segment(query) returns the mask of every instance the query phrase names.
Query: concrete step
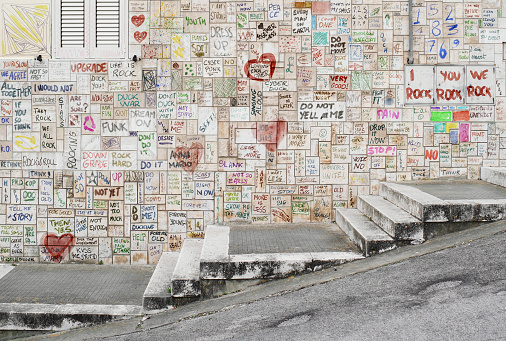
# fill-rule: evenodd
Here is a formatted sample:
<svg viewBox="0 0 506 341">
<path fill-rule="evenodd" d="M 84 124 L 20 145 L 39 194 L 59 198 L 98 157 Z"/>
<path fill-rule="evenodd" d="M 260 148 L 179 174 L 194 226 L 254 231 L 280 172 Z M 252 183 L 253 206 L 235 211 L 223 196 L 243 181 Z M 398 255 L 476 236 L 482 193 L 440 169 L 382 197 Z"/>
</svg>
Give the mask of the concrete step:
<svg viewBox="0 0 506 341">
<path fill-rule="evenodd" d="M 335 216 L 336 222 L 339 226 L 348 236 L 362 251 L 366 257 L 376 253 L 380 253 L 394 249 L 396 247 L 395 240 L 391 237 L 372 221 L 361 213 L 356 209 L 347 209 L 339 208 L 335 210 Z"/>
<path fill-rule="evenodd" d="M 206 228 L 206 232 L 200 260 L 200 277 L 203 279 L 227 279 L 229 270 L 229 243 L 230 227 L 218 225 L 208 225 Z"/>
<path fill-rule="evenodd" d="M 423 222 L 445 222 L 450 220 L 450 206 L 447 202 L 413 187 L 395 183 L 380 183 L 379 194 L 386 199 L 422 221 Z"/>
<path fill-rule="evenodd" d="M 357 206 L 358 210 L 367 216 L 390 236 L 398 240 L 417 242 L 423 242 L 423 224 L 418 218 L 414 217 L 405 211 L 383 198 L 378 196 L 358 196 L 357 201 Z"/>
<path fill-rule="evenodd" d="M 155 310 L 167 308 L 171 304 L 171 286 L 173 274 L 179 256 L 179 252 L 163 252 L 147 286 L 143 296 L 143 309 L 147 311 L 150 310 Z"/>
<path fill-rule="evenodd" d="M 500 167 L 481 167 L 481 179 L 493 184 L 498 185 L 504 187 L 506 187 L 506 168 Z"/>
<path fill-rule="evenodd" d="M 200 297 L 201 292 L 200 283 L 200 259 L 204 241 L 201 239 L 194 239 L 188 238 L 184 240 L 177 263 L 174 270 L 172 278 L 172 298 L 193 298 Z"/>
</svg>

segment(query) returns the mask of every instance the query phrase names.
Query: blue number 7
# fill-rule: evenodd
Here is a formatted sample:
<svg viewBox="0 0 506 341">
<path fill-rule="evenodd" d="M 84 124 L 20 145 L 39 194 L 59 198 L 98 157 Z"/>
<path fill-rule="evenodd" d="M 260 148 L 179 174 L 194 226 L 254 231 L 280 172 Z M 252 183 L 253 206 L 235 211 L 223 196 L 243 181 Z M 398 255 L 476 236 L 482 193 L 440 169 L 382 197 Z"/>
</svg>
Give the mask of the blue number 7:
<svg viewBox="0 0 506 341">
<path fill-rule="evenodd" d="M 432 42 L 432 44 L 430 48 L 430 51 L 428 52 L 432 52 L 432 50 L 435 45 L 436 40 L 429 40 L 426 42 Z"/>
</svg>

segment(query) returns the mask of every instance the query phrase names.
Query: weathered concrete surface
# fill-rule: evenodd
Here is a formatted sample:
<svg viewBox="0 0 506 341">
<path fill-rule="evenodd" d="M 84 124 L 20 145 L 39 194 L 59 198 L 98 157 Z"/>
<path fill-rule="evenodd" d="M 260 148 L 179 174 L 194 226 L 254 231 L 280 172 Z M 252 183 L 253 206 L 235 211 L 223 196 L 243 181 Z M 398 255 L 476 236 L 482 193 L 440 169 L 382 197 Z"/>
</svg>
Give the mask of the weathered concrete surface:
<svg viewBox="0 0 506 341">
<path fill-rule="evenodd" d="M 427 240 L 442 236 L 447 234 L 451 234 L 480 226 L 484 226 L 492 222 L 469 221 L 471 222 L 455 222 L 433 223 L 424 223 L 424 238 Z"/>
<path fill-rule="evenodd" d="M 171 311 L 154 315 L 143 321 L 139 318 L 59 333 L 34 337 L 29 340 L 81 340 L 116 336 L 115 340 L 153 340 L 169 336 L 183 340 L 226 339 L 326 339 L 421 339 L 453 339 L 457 340 L 500 339 L 506 332 L 504 322 L 504 273 L 506 266 L 503 253 L 504 237 L 495 234 L 506 230 L 506 222 L 501 221 L 429 240 L 422 244 L 408 246 L 361 260 L 344 264 L 338 268 L 332 268 L 295 277 L 272 281 L 248 288 L 241 292 L 191 304 Z M 316 312 L 324 306 L 329 306 L 328 310 Z M 307 291 L 314 291 L 314 296 L 307 296 Z M 475 288 L 474 294 L 467 296 Z"/>
<path fill-rule="evenodd" d="M 356 209 L 336 209 L 335 214 L 336 222 L 339 226 L 348 236 L 351 240 L 355 242 L 366 256 L 391 250 L 395 248 L 395 240 L 391 237 L 378 226 L 362 214 Z"/>
<path fill-rule="evenodd" d="M 45 304 L 9 303 L 0 303 L 0 329 L 9 330 L 64 330 L 108 322 L 114 320 L 126 319 L 142 315 L 142 307 L 131 305 L 101 305 L 79 304 L 67 304 L 63 305 Z"/>
<path fill-rule="evenodd" d="M 208 299 L 230 294 L 242 291 L 249 287 L 261 284 L 273 279 L 259 279 L 237 280 L 231 280 L 233 279 L 225 280 L 209 280 L 201 279 L 201 292 L 202 290 L 201 299 Z"/>
<path fill-rule="evenodd" d="M 364 258 L 361 254 L 353 252 L 319 252 L 311 253 L 284 253 L 262 254 L 250 254 L 230 255 L 229 276 L 230 279 L 253 279 L 282 278 L 294 274 L 317 270 L 334 265 L 339 265 L 354 260 Z"/>
<path fill-rule="evenodd" d="M 360 195 L 357 199 L 357 206 L 358 210 L 370 218 L 388 234 L 392 237 L 398 240 L 404 240 L 416 242 L 420 242 L 423 241 L 423 223 L 419 220 L 390 202 L 378 196 L 364 196 Z"/>
<path fill-rule="evenodd" d="M 267 278 L 279 278 L 284 277 L 290 274 L 301 273 L 307 270 L 313 259 L 312 258 L 310 253 L 297 253 L 295 254 L 250 254 L 230 255 L 229 275 L 231 279 L 244 279 Z"/>
<path fill-rule="evenodd" d="M 143 306 L 144 310 L 155 310 L 167 308 L 171 303 L 171 288 L 173 272 L 176 266 L 179 255 L 179 252 L 163 252 L 147 286 L 143 296 Z"/>
<path fill-rule="evenodd" d="M 323 223 L 312 223 L 282 224 L 278 223 L 268 224 L 234 224 L 230 226 L 230 239 L 229 254 L 287 253 L 318 252 L 355 252 L 359 251 L 357 247 L 337 225 L 329 222 Z"/>
<path fill-rule="evenodd" d="M 141 315 L 143 293 L 155 268 L 151 265 L 143 266 L 126 266 L 71 264 L 20 264 L 16 266 L 8 265 L 12 269 L 0 279 L 0 329 L 18 330 L 23 329 L 50 330 L 61 330 L 106 322 L 116 319 L 123 319 Z"/>
<path fill-rule="evenodd" d="M 457 222 L 482 221 L 495 221 L 503 219 L 506 217 L 506 199 L 482 199 L 472 200 L 466 199 L 468 200 L 446 200 L 451 206 L 451 215 L 452 221 Z"/>
<path fill-rule="evenodd" d="M 311 252 L 312 262 L 309 268 L 313 271 L 320 270 L 324 268 L 341 265 L 345 263 L 364 258 L 363 254 L 356 252 Z"/>
<path fill-rule="evenodd" d="M 397 206 L 424 222 L 444 222 L 450 220 L 450 207 L 448 203 L 434 196 L 419 190 L 417 188 L 411 187 L 396 183 L 383 183 L 380 184 L 379 193 L 380 195 Z"/>
<path fill-rule="evenodd" d="M 229 237 L 230 229 L 228 226 L 211 225 L 207 226 L 201 254 L 200 263 L 200 277 L 203 279 L 225 279 L 229 278 L 228 274 L 229 270 L 228 266 L 229 262 Z"/>
<path fill-rule="evenodd" d="M 172 297 L 199 297 L 201 292 L 200 287 L 200 259 L 204 241 L 201 239 L 194 239 L 189 238 L 185 239 L 178 258 L 172 277 Z"/>
<path fill-rule="evenodd" d="M 143 294 L 155 269 L 154 265 L 131 266 L 115 265 L 67 264 L 29 264 L 23 263 L 16 266 L 11 266 L 12 270 L 0 279 L 0 303 L 58 304 L 111 305 L 127 305 L 142 306 L 142 300 Z"/>
<path fill-rule="evenodd" d="M 498 185 L 504 187 L 506 187 L 506 168 L 500 167 L 481 167 L 481 179 L 482 179 L 490 183 Z"/>
</svg>

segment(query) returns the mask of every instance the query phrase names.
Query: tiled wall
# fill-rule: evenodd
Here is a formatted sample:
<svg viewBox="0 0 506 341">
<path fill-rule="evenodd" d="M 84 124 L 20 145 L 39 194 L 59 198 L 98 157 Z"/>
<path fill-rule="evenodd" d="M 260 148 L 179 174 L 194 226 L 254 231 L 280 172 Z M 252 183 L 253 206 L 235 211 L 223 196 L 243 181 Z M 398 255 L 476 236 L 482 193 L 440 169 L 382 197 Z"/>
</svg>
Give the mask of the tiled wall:
<svg viewBox="0 0 506 341">
<path fill-rule="evenodd" d="M 506 40 L 506 22 L 501 1 L 463 2 L 413 1 L 413 65 L 407 65 L 409 42 L 408 1 L 226 1 L 185 0 L 179 1 L 127 1 L 124 59 L 70 59 L 58 52 L 50 34 L 53 3 L 21 5 L 26 17 L 36 12 L 45 19 L 26 25 L 27 37 L 8 25 L 13 6 L 3 6 L 2 58 L 0 62 L 0 258 L 6 262 L 156 263 L 163 251 L 178 251 L 184 238 L 203 238 L 206 224 L 244 222 L 257 224 L 311 222 L 330 222 L 334 207 L 355 207 L 357 194 L 377 194 L 379 182 L 427 179 L 450 176 L 480 178 L 480 166 L 502 166 L 506 159 L 505 79 L 502 42 Z M 41 53 L 42 63 L 32 59 Z M 133 54 L 142 60 L 131 61 Z"/>
</svg>

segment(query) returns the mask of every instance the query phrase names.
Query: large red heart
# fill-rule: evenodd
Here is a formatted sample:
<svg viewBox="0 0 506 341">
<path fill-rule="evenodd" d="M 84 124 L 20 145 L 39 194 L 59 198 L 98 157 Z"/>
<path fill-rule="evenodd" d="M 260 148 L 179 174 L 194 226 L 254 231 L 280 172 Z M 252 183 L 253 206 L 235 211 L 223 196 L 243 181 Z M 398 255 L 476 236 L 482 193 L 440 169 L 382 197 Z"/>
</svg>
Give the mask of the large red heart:
<svg viewBox="0 0 506 341">
<path fill-rule="evenodd" d="M 135 32 L 134 33 L 134 37 L 137 42 L 140 43 L 146 38 L 147 34 L 147 32 L 145 31 L 141 33 L 142 32 L 137 31 Z"/>
<path fill-rule="evenodd" d="M 256 140 L 266 146 L 266 149 L 272 152 L 276 151 L 280 143 L 286 135 L 288 126 L 287 122 L 283 120 L 280 120 L 276 122 L 256 122 Z"/>
<path fill-rule="evenodd" d="M 143 24 L 143 23 L 145 20 L 145 16 L 142 14 L 138 16 L 132 16 L 131 18 L 131 22 L 137 27 L 138 27 Z"/>
<path fill-rule="evenodd" d="M 43 240 L 43 244 L 48 252 L 53 256 L 55 262 L 61 262 L 72 248 L 74 245 L 74 239 L 75 239 L 73 235 L 69 233 L 64 234 L 58 237 L 57 235 L 50 233 L 45 235 Z"/>
<path fill-rule="evenodd" d="M 197 142 L 197 143 L 193 142 L 191 147 L 181 146 L 176 148 L 175 158 L 184 170 L 189 173 L 193 173 L 201 159 L 204 152 L 204 148 L 202 144 Z"/>
<path fill-rule="evenodd" d="M 257 59 L 252 59 L 247 62 L 244 67 L 244 70 L 248 78 L 252 80 L 259 81 L 268 81 L 272 76 L 275 70 L 276 62 L 275 56 L 271 53 L 264 53 Z M 269 68 L 269 72 L 267 72 L 267 68 Z"/>
</svg>

